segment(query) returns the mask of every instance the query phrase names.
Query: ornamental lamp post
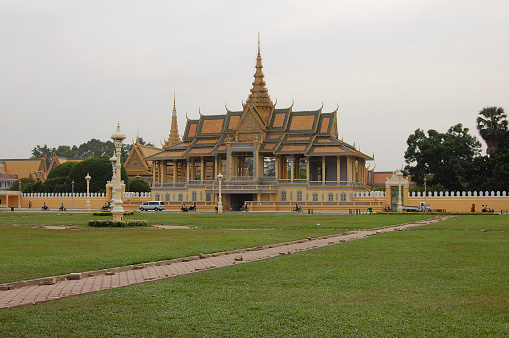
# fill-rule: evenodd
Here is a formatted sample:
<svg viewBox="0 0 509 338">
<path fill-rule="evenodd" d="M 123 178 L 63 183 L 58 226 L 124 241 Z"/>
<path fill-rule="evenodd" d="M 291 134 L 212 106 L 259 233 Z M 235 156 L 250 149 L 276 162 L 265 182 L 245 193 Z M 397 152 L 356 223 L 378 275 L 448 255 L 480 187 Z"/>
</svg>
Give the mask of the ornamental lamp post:
<svg viewBox="0 0 509 338">
<path fill-rule="evenodd" d="M 399 212 L 403 212 L 402 197 L 401 184 L 403 179 L 403 175 L 401 171 L 399 169 L 398 172 L 396 174 L 398 178 L 398 204 L 397 211 Z"/>
<path fill-rule="evenodd" d="M 112 208 L 113 221 L 123 221 L 124 210 L 122 206 L 123 203 L 122 198 L 121 166 L 121 153 L 122 141 L 126 138 L 125 134 L 121 132 L 119 123 L 115 132 L 111 136 L 111 138 L 114 142 L 115 147 L 115 151 L 114 155 L 110 159 L 113 167 L 112 188 L 113 210 Z"/>
<path fill-rule="evenodd" d="M 74 186 L 75 182 L 76 181 L 72 180 L 72 192 L 71 196 L 72 200 L 71 209 L 74 210 Z"/>
<path fill-rule="evenodd" d="M 223 213 L 222 198 L 221 189 L 221 185 L 223 177 L 223 176 L 220 172 L 217 176 L 217 177 L 219 184 L 219 195 L 218 208 L 217 212 L 219 213 Z"/>
<path fill-rule="evenodd" d="M 424 185 L 425 191 L 424 190 L 425 198 L 425 203 L 427 206 L 427 185 L 426 187 L 427 180 L 426 175 L 423 180 L 424 181 Z"/>
<path fill-rule="evenodd" d="M 21 207 L 21 187 L 22 183 L 20 179 L 18 182 L 19 184 L 18 191 L 19 189 L 18 202 L 18 209 L 22 208 Z"/>
<path fill-rule="evenodd" d="M 115 192 L 114 185 L 116 174 L 116 164 L 117 158 L 114 153 L 112 157 L 109 160 L 112 166 L 112 172 L 111 187 L 112 185 L 111 194 L 111 199 L 110 203 L 111 205 L 111 209 L 113 209 L 115 202 Z"/>
<path fill-rule="evenodd" d="M 89 189 L 89 185 L 91 177 L 88 172 L 86 177 L 85 177 L 87 184 L 87 196 L 86 207 L 86 211 L 89 212 L 90 210 L 90 203 L 89 196 L 90 198 Z"/>
</svg>

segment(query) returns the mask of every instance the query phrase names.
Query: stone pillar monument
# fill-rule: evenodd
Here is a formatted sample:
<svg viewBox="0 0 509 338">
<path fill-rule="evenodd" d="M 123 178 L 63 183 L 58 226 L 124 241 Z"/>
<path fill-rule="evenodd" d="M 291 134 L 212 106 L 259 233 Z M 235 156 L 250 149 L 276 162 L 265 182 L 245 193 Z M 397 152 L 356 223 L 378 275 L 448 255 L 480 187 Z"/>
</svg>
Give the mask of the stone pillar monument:
<svg viewBox="0 0 509 338">
<path fill-rule="evenodd" d="M 123 140 L 127 137 L 121 131 L 118 123 L 116 132 L 111 135 L 111 139 L 113 140 L 115 147 L 115 152 L 111 158 L 109 159 L 112 164 L 113 172 L 113 176 L 111 181 L 112 187 L 112 198 L 113 202 L 112 209 L 113 221 L 123 221 L 124 211 L 122 205 L 123 204 L 122 197 L 122 191 L 121 170 L 121 149 Z"/>
</svg>

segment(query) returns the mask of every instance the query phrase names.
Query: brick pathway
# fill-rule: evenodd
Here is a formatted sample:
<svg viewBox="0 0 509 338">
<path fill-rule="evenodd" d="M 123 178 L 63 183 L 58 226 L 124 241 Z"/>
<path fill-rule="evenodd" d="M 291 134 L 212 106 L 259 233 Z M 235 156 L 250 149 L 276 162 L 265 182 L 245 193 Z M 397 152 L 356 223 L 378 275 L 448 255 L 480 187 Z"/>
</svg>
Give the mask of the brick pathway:
<svg viewBox="0 0 509 338">
<path fill-rule="evenodd" d="M 174 277 L 205 270 L 265 259 L 330 245 L 392 231 L 398 231 L 417 226 L 438 222 L 449 217 L 436 217 L 432 219 L 376 229 L 352 231 L 342 234 L 320 237 L 311 237 L 306 239 L 290 242 L 205 255 L 201 254 L 197 256 L 148 263 L 82 273 L 74 273 L 66 275 L 5 284 L 0 285 L 0 309 L 5 309 L 48 301 L 100 291 Z"/>
</svg>

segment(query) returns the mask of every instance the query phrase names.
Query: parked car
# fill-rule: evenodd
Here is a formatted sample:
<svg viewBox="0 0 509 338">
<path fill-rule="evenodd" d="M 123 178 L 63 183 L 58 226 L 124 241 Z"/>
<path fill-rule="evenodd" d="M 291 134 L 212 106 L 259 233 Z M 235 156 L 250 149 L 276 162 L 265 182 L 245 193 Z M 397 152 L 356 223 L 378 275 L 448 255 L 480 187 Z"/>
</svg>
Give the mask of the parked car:
<svg viewBox="0 0 509 338">
<path fill-rule="evenodd" d="M 147 201 L 149 202 L 144 202 L 139 208 L 141 211 L 145 211 L 150 210 L 159 211 L 164 210 L 164 202 L 162 201 Z"/>
<path fill-rule="evenodd" d="M 403 206 L 403 211 L 408 212 L 430 212 L 430 208 L 428 204 L 424 202 L 419 202 L 419 206 Z"/>
</svg>

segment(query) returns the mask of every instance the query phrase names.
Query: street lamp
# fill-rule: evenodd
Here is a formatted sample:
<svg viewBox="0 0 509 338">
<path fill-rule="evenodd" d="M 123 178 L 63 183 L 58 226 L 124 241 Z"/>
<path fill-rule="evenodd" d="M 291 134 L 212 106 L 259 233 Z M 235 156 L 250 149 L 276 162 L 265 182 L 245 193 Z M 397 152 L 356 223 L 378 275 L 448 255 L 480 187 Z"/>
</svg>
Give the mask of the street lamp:
<svg viewBox="0 0 509 338">
<path fill-rule="evenodd" d="M 220 172 L 217 176 L 217 177 L 219 184 L 219 194 L 218 209 L 217 213 L 223 213 L 222 199 L 221 188 L 221 184 L 223 177 L 223 176 Z"/>
<path fill-rule="evenodd" d="M 86 207 L 86 211 L 89 212 L 90 210 L 90 203 L 89 196 L 90 198 L 89 191 L 89 185 L 91 177 L 90 176 L 88 172 L 86 177 L 85 177 L 87 184 L 87 196 Z"/>
<path fill-rule="evenodd" d="M 21 184 L 22 184 L 21 180 L 18 181 L 19 185 L 19 189 L 18 202 L 18 209 L 22 208 L 21 207 Z"/>
<path fill-rule="evenodd" d="M 399 212 L 403 212 L 402 198 L 402 194 L 401 189 L 402 188 L 401 184 L 403 179 L 403 175 L 401 171 L 399 169 L 398 172 L 396 174 L 398 178 L 398 204 L 397 211 Z"/>
<path fill-rule="evenodd" d="M 427 200 L 426 202 L 427 194 L 427 185 L 426 187 L 427 180 L 426 175 L 423 180 L 424 181 L 424 185 L 425 191 L 424 190 L 425 198 L 425 203 L 427 206 Z"/>
<path fill-rule="evenodd" d="M 75 183 L 73 179 L 72 182 L 72 192 L 71 196 L 72 200 L 71 209 L 74 210 L 74 185 Z"/>
</svg>

